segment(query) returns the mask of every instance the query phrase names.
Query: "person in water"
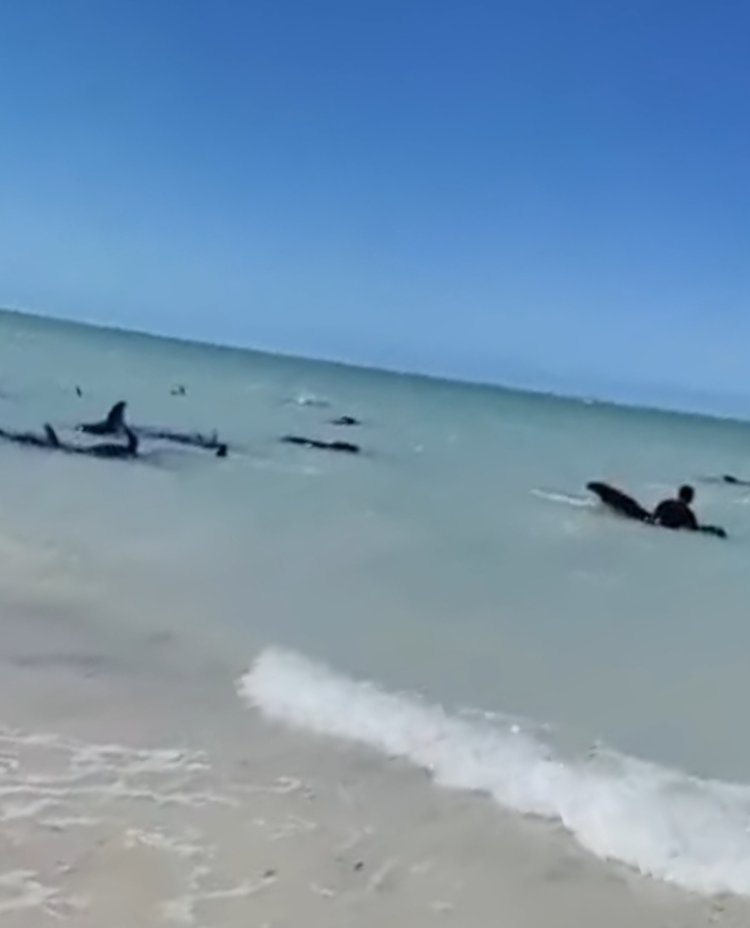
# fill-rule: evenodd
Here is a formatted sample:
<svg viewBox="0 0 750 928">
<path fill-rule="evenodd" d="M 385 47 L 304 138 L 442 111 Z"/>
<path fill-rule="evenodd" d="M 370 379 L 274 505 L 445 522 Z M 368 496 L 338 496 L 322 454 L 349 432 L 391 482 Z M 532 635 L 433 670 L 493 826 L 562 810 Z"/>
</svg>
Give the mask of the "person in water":
<svg viewBox="0 0 750 928">
<path fill-rule="evenodd" d="M 694 489 L 688 485 L 682 485 L 679 490 L 677 497 L 663 500 L 654 511 L 652 519 L 653 523 L 662 527 L 670 529 L 686 529 L 694 531 L 699 530 L 699 523 L 691 507 L 695 496 Z"/>
<path fill-rule="evenodd" d="M 727 537 L 726 531 L 718 526 L 699 524 L 691 506 L 694 499 L 694 489 L 686 485 L 679 489 L 677 497 L 662 501 L 652 513 L 631 497 L 620 490 L 604 482 L 594 481 L 587 484 L 587 488 L 591 491 L 609 508 L 621 516 L 644 523 L 672 530 L 685 529 L 723 538 Z"/>
</svg>

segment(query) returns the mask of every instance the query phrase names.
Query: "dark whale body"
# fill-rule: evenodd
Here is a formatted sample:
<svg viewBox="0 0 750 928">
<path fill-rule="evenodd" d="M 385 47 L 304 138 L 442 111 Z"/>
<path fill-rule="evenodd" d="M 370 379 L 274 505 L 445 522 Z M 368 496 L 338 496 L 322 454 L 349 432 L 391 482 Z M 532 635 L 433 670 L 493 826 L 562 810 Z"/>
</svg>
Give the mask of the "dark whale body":
<svg viewBox="0 0 750 928">
<path fill-rule="evenodd" d="M 42 448 L 55 447 L 50 442 L 49 434 L 45 431 L 44 435 L 31 432 L 22 432 L 0 428 L 0 439 L 7 441 L 14 444 Z"/>
<path fill-rule="evenodd" d="M 0 439 L 23 446 L 85 455 L 103 458 L 125 458 L 136 457 L 138 452 L 138 438 L 129 428 L 124 430 L 127 440 L 125 444 L 101 443 L 90 446 L 83 446 L 62 442 L 53 428 L 50 424 L 45 424 L 42 434 L 30 432 L 19 432 L 0 428 Z"/>
<path fill-rule="evenodd" d="M 592 481 L 587 484 L 587 488 L 593 493 L 607 506 L 620 515 L 645 524 L 656 525 L 653 515 L 645 509 L 633 498 L 616 488 L 606 483 L 598 481 Z M 701 533 L 720 538 L 727 538 L 727 533 L 722 527 L 711 525 L 698 525 L 695 530 Z"/>
<path fill-rule="evenodd" d="M 596 495 L 606 505 L 622 516 L 642 522 L 650 522 L 652 517 L 650 513 L 646 510 L 634 499 L 628 495 L 604 482 L 592 481 L 587 484 L 587 488 Z"/>
<path fill-rule="evenodd" d="M 285 435 L 280 440 L 281 442 L 319 450 L 324 450 L 352 454 L 358 454 L 361 450 L 359 446 L 352 443 L 341 441 L 336 441 L 328 442 L 295 435 Z"/>
<path fill-rule="evenodd" d="M 137 457 L 139 444 L 137 435 L 126 426 L 122 427 L 127 442 L 123 444 L 104 442 L 89 446 L 79 445 L 61 442 L 52 426 L 48 424 L 44 426 L 49 447 L 68 453 L 108 459 L 124 459 Z"/>
<path fill-rule="evenodd" d="M 228 447 L 227 443 L 220 441 L 216 433 L 209 436 L 198 433 L 187 433 L 163 428 L 147 426 L 132 426 L 131 431 L 140 436 L 146 438 L 159 439 L 173 443 L 215 451 L 217 457 L 226 457 L 228 453 Z M 98 422 L 80 424 L 78 430 L 87 434 L 104 435 L 115 435 L 122 434 L 127 428 L 125 421 L 125 413 L 127 405 L 126 401 L 120 401 L 112 406 L 106 418 Z"/>
<path fill-rule="evenodd" d="M 144 426 L 135 427 L 135 431 L 141 436 L 173 443 L 215 451 L 217 457 L 226 457 L 228 453 L 228 447 L 227 443 L 220 441 L 216 432 L 209 436 L 198 433 L 184 433 L 155 427 Z"/>
</svg>

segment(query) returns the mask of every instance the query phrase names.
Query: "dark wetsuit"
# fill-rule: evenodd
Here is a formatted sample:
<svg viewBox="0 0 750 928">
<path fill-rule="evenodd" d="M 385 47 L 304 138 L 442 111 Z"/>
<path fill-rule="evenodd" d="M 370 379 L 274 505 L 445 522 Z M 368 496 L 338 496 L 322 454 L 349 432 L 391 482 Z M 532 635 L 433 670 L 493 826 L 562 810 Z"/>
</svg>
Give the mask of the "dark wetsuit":
<svg viewBox="0 0 750 928">
<path fill-rule="evenodd" d="M 727 533 L 721 527 L 708 525 L 699 525 L 690 505 L 677 498 L 665 500 L 659 504 L 653 514 L 644 509 L 636 500 L 614 487 L 599 481 L 587 483 L 588 489 L 597 495 L 602 502 L 620 515 L 645 523 L 673 530 L 686 529 L 723 538 L 727 538 Z"/>
<path fill-rule="evenodd" d="M 696 531 L 700 529 L 697 520 L 688 504 L 679 499 L 668 499 L 661 502 L 654 511 L 653 520 L 659 526 L 670 529 L 686 529 Z"/>
</svg>

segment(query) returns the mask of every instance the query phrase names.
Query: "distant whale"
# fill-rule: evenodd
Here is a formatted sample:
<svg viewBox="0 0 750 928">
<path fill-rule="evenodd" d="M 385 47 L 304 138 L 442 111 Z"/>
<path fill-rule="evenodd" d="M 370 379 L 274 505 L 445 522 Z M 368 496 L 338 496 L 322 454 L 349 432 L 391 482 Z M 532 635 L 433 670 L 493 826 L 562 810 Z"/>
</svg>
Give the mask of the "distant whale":
<svg viewBox="0 0 750 928">
<path fill-rule="evenodd" d="M 19 445 L 104 458 L 125 458 L 138 456 L 138 437 L 125 426 L 124 431 L 127 440 L 125 444 L 101 443 L 91 446 L 75 445 L 61 441 L 53 427 L 46 423 L 42 434 L 30 432 L 19 432 L 0 428 L 0 439 Z"/>
<path fill-rule="evenodd" d="M 734 475 L 725 474 L 720 478 L 719 482 L 730 485 L 737 486 L 746 487 L 750 487 L 750 481 L 732 476 Z"/>
<path fill-rule="evenodd" d="M 717 475 L 710 475 L 704 476 L 697 478 L 703 483 L 717 485 L 726 485 L 746 488 L 750 486 L 750 480 L 743 479 L 730 474 Z"/>
<path fill-rule="evenodd" d="M 209 436 L 198 433 L 186 433 L 163 428 L 147 426 L 130 426 L 131 430 L 138 435 L 145 438 L 159 439 L 173 443 L 215 451 L 217 457 L 226 457 L 228 453 L 228 447 L 227 443 L 220 441 L 216 433 Z M 120 401 L 112 406 L 106 418 L 98 422 L 78 425 L 78 431 L 89 434 L 102 435 L 116 435 L 121 434 L 126 430 L 125 415 L 127 405 L 126 401 Z"/>
<path fill-rule="evenodd" d="M 139 426 L 134 429 L 140 436 L 168 441 L 173 443 L 216 451 L 216 457 L 226 457 L 228 453 L 228 444 L 219 440 L 217 433 L 207 436 L 200 433 L 184 433 L 155 427 Z"/>
<path fill-rule="evenodd" d="M 126 439 L 126 444 L 102 443 L 86 448 L 77 449 L 79 453 L 102 458 L 132 458 L 138 456 L 139 443 L 138 436 L 130 429 L 125 427 L 124 432 Z"/>
<path fill-rule="evenodd" d="M 328 442 L 295 435 L 285 435 L 280 440 L 281 442 L 320 450 L 327 450 L 337 452 L 352 454 L 358 454 L 361 450 L 359 446 L 352 443 L 341 441 L 336 441 Z"/>
<path fill-rule="evenodd" d="M 46 428 L 43 434 L 39 434 L 31 432 L 21 432 L 0 428 L 0 439 L 19 445 L 43 448 L 56 447 L 51 441 L 49 433 Z"/>
</svg>

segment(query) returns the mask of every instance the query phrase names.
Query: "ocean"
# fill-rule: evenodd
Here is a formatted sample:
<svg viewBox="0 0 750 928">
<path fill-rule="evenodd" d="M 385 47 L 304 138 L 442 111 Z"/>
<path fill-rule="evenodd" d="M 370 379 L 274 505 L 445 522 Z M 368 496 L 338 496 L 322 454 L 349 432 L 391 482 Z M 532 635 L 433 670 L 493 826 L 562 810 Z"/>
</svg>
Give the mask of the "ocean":
<svg viewBox="0 0 750 928">
<path fill-rule="evenodd" d="M 74 425 L 101 418 L 121 399 L 133 424 L 218 434 L 231 448 L 225 460 L 208 451 L 144 439 L 138 461 L 109 461 L 0 442 L 0 660 L 4 666 L 0 736 L 0 910 L 25 927 L 65 918 L 71 924 L 246 926 L 249 911 L 260 925 L 298 924 L 288 905 L 314 924 L 385 924 L 392 917 L 455 917 L 463 925 L 486 924 L 471 871 L 450 898 L 422 898 L 413 881 L 427 878 L 427 863 L 401 859 L 420 829 L 409 817 L 423 803 L 439 803 L 440 830 L 429 835 L 447 861 L 460 856 L 458 821 L 469 801 L 488 842 L 531 816 L 537 846 L 563 841 L 586 862 L 706 896 L 750 894 L 750 745 L 743 722 L 749 697 L 750 490 L 711 480 L 726 473 L 750 478 L 750 424 L 524 393 L 180 342 L 0 313 L 0 428 L 37 430 L 50 421 L 65 441 L 84 442 Z M 650 507 L 685 481 L 696 485 L 698 518 L 727 528 L 728 541 L 629 524 L 601 510 L 584 488 L 594 478 L 617 484 Z M 354 859 L 346 877 L 309 875 L 327 836 L 337 833 L 336 867 L 349 852 L 363 855 L 380 828 L 402 851 L 379 847 L 380 870 L 353 886 L 367 860 Z M 285 433 L 358 443 L 361 455 L 339 454 L 280 443 Z M 479 864 L 492 873 L 494 851 L 488 845 Z M 382 890 L 401 868 L 402 880 L 386 899 Z M 357 418 L 355 427 L 331 424 L 342 414 Z M 322 905 L 319 923 L 306 907 Z"/>
</svg>

